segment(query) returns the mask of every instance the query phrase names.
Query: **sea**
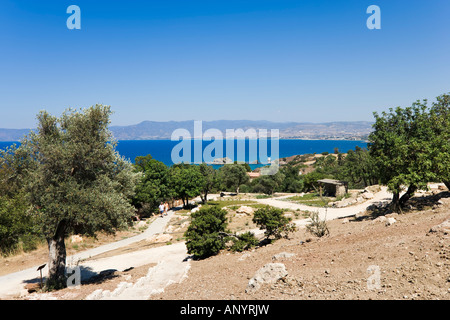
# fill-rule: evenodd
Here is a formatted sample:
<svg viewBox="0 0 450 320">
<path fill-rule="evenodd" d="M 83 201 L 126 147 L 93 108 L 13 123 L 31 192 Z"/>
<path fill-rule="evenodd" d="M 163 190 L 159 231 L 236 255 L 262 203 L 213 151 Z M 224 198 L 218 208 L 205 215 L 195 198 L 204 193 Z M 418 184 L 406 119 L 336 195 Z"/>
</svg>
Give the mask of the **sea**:
<svg viewBox="0 0 450 320">
<path fill-rule="evenodd" d="M 233 145 L 225 143 L 228 140 L 216 141 L 213 146 L 214 141 L 196 140 L 183 141 L 161 140 L 119 140 L 116 149 L 123 157 L 134 163 L 136 156 L 145 156 L 149 154 L 155 159 L 162 162 L 168 166 L 171 166 L 181 158 L 186 160 L 190 157 L 192 161 L 183 161 L 194 163 L 205 161 L 211 158 L 222 158 L 227 157 L 233 161 L 242 161 L 248 163 L 252 170 L 258 167 L 266 165 L 271 159 L 282 158 L 297 155 L 328 152 L 333 153 L 336 147 L 340 152 L 345 153 L 349 150 L 354 150 L 357 146 L 363 148 L 367 148 L 367 142 L 355 140 L 316 140 L 282 139 L 278 139 L 278 147 L 274 142 L 273 147 L 270 139 L 264 141 L 250 140 L 252 139 L 241 140 L 235 139 Z M 13 144 L 19 145 L 19 142 L 0 142 L 0 149 L 4 149 Z M 213 167 L 220 167 L 220 165 L 214 164 Z M 201 146 L 202 151 L 198 152 Z"/>
</svg>

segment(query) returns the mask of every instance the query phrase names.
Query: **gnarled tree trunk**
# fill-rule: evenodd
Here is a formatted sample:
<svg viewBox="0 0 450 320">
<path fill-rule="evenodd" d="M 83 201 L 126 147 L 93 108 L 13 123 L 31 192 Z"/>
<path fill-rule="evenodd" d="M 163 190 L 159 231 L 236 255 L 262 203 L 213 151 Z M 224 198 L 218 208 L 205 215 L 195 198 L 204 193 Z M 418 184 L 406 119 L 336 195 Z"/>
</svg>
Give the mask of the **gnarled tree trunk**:
<svg viewBox="0 0 450 320">
<path fill-rule="evenodd" d="M 407 192 L 400 198 L 399 203 L 402 208 L 406 203 L 414 194 L 417 189 L 418 188 L 414 185 L 410 185 L 408 188 Z"/>
<path fill-rule="evenodd" d="M 397 212 L 397 213 L 401 211 L 400 203 L 399 198 L 400 200 L 399 194 L 398 192 L 394 192 L 393 197 L 391 204 L 391 208 L 393 212 Z"/>
<path fill-rule="evenodd" d="M 56 231 L 53 237 L 47 239 L 49 254 L 48 268 L 49 268 L 48 274 L 47 285 L 47 289 L 59 289 L 67 287 L 66 278 L 66 274 L 65 270 L 66 264 L 66 249 L 64 240 L 65 238 L 65 222 L 60 222 Z"/>
</svg>

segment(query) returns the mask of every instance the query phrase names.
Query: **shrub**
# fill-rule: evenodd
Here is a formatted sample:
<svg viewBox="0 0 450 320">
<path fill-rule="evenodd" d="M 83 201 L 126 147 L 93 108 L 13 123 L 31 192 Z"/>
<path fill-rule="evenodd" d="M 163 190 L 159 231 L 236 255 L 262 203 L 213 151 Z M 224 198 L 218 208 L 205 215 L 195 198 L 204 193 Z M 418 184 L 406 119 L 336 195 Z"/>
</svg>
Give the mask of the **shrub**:
<svg viewBox="0 0 450 320">
<path fill-rule="evenodd" d="M 245 250 L 247 250 L 258 245 L 259 241 L 258 240 L 252 232 L 249 231 L 236 236 L 236 239 L 234 239 L 233 244 L 230 249 L 234 252 L 241 252 Z"/>
<path fill-rule="evenodd" d="M 318 237 L 321 237 L 329 234 L 329 230 L 327 225 L 326 220 L 320 220 L 318 212 L 313 212 L 310 217 L 311 217 L 311 223 L 306 226 L 307 231 Z"/>
<path fill-rule="evenodd" d="M 26 252 L 35 249 L 40 241 L 38 234 L 39 230 L 32 216 L 27 213 L 27 204 L 22 195 L 18 195 L 11 199 L 4 197 L 0 197 L 0 254 L 6 256 L 15 253 L 21 249 Z"/>
<path fill-rule="evenodd" d="M 259 209 L 254 213 L 253 222 L 256 223 L 262 229 L 266 229 L 265 234 L 266 238 L 274 237 L 274 239 L 279 239 L 283 237 L 287 238 L 289 233 L 295 231 L 295 225 L 290 223 L 291 219 L 284 216 L 282 210 L 277 208 L 268 206 Z"/>
<path fill-rule="evenodd" d="M 193 254 L 194 258 L 200 259 L 215 255 L 225 248 L 225 244 L 228 238 L 226 231 L 226 211 L 215 206 L 203 208 L 191 215 L 192 220 L 185 234 L 186 240 L 186 246 L 189 254 Z"/>
</svg>

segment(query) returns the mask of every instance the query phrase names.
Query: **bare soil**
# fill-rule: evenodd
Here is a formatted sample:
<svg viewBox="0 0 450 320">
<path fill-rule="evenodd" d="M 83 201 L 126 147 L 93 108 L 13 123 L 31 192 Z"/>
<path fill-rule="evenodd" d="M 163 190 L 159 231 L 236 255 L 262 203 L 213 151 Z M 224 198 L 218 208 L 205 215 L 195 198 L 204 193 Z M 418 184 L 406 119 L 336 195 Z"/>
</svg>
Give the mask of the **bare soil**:
<svg viewBox="0 0 450 320">
<path fill-rule="evenodd" d="M 446 204 L 420 211 L 414 210 L 399 215 L 391 214 L 386 217 L 395 217 L 396 222 L 388 227 L 384 222 L 376 220 L 376 213 L 369 212 L 365 215 L 348 219 L 333 220 L 328 223 L 330 235 L 322 238 L 318 238 L 306 232 L 304 228 L 298 230 L 288 239 L 282 239 L 249 252 L 239 253 L 222 252 L 218 255 L 204 260 L 192 261 L 189 277 L 181 283 L 168 286 L 164 293 L 152 296 L 152 299 L 197 299 L 201 300 L 210 299 L 341 299 L 450 299 L 450 260 L 449 235 L 441 232 L 430 232 L 431 228 L 450 218 L 450 195 L 448 191 L 443 199 Z M 254 293 L 245 293 L 248 283 L 258 269 L 271 262 L 284 262 L 289 275 L 273 284 L 266 284 Z M 369 289 L 367 281 L 372 274 L 370 266 L 378 266 L 380 271 L 380 289 Z M 295 253 L 294 257 L 274 261 L 273 256 L 282 252 Z"/>
</svg>

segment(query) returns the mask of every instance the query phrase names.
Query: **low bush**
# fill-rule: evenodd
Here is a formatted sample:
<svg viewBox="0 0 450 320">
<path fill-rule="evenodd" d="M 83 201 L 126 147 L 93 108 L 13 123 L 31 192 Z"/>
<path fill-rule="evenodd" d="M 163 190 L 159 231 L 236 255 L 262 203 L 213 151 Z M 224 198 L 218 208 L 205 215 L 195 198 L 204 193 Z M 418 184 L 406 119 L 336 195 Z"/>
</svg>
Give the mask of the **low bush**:
<svg viewBox="0 0 450 320">
<path fill-rule="evenodd" d="M 247 250 L 254 247 L 258 245 L 259 241 L 258 240 L 252 232 L 248 231 L 239 235 L 236 235 L 236 237 L 233 241 L 233 245 L 231 246 L 230 250 L 234 252 L 241 252 L 245 250 Z"/>
<path fill-rule="evenodd" d="M 227 222 L 226 224 L 226 211 L 216 206 L 212 206 L 207 208 L 202 208 L 198 211 L 191 214 L 192 221 L 184 235 L 186 239 L 186 246 L 189 254 L 193 254 L 194 258 L 200 259 L 215 255 L 225 248 L 226 241 L 228 240 L 228 236 L 226 233 Z"/>
<path fill-rule="evenodd" d="M 265 233 L 266 239 L 273 237 L 274 239 L 287 238 L 289 233 L 295 231 L 295 225 L 290 223 L 292 219 L 284 216 L 282 209 L 275 208 L 268 206 L 259 209 L 254 213 L 253 222 L 257 224 L 261 229 L 265 229 Z"/>
<path fill-rule="evenodd" d="M 306 226 L 307 231 L 314 235 L 318 237 L 322 237 L 329 234 L 329 231 L 326 220 L 320 220 L 318 212 L 313 212 L 310 217 L 311 218 L 311 222 Z"/>
</svg>

